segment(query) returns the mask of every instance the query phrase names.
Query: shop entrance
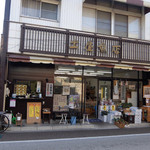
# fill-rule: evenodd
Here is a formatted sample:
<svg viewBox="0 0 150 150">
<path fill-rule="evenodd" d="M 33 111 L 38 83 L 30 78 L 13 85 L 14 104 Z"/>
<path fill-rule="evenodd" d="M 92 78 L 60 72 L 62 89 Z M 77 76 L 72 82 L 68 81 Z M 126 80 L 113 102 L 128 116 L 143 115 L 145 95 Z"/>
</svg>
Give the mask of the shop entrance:
<svg viewBox="0 0 150 150">
<path fill-rule="evenodd" d="M 86 78 L 85 83 L 85 112 L 89 114 L 89 118 L 96 118 L 97 116 L 97 110 L 96 112 L 97 108 L 97 86 L 98 88 L 97 82 L 98 80 L 94 78 Z"/>
</svg>

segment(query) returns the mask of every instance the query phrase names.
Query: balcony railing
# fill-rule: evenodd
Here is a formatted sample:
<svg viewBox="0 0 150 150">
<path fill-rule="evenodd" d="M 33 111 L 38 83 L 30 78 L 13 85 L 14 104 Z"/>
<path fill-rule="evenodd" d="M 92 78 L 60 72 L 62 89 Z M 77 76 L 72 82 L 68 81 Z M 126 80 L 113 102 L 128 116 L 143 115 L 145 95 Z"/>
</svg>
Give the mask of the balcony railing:
<svg viewBox="0 0 150 150">
<path fill-rule="evenodd" d="M 49 54 L 65 56 L 69 56 L 86 58 L 101 59 L 113 60 L 122 61 L 131 61 L 144 63 L 146 62 L 150 62 L 150 42 L 132 39 L 116 37 L 112 36 L 106 36 L 98 34 L 95 34 L 77 31 L 56 29 L 51 29 L 35 27 L 22 25 L 20 51 L 23 52 L 38 53 L 45 54 Z"/>
</svg>

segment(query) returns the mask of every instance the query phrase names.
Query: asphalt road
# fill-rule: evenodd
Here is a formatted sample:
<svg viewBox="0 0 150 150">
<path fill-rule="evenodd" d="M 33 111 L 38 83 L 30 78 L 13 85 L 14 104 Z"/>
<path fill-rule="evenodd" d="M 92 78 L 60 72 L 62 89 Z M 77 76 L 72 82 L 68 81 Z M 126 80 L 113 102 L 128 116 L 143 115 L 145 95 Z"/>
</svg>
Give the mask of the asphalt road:
<svg viewBox="0 0 150 150">
<path fill-rule="evenodd" d="M 0 150 L 131 150 L 129 149 L 136 150 L 149 150 L 150 148 L 150 128 L 138 128 L 134 129 L 124 129 L 102 130 L 93 130 L 71 131 L 64 131 L 50 132 L 46 132 L 14 133 L 5 133 L 3 134 L 1 139 L 0 140 Z"/>
</svg>

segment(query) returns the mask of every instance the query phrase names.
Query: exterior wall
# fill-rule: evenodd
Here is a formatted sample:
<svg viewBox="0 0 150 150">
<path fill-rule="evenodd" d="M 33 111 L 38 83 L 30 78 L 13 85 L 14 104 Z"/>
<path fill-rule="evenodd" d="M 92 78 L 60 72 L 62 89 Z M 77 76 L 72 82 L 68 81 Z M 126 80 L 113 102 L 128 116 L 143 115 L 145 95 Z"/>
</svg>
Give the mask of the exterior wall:
<svg viewBox="0 0 150 150">
<path fill-rule="evenodd" d="M 150 15 L 148 14 L 144 16 L 144 13 L 143 15 L 119 10 L 113 10 L 110 8 L 99 6 L 87 4 L 83 4 L 84 0 L 63 0 L 59 1 L 58 21 L 54 21 L 45 19 L 41 19 L 37 18 L 22 16 L 21 13 L 21 0 L 12 0 L 11 3 L 10 21 L 10 26 L 8 42 L 8 52 L 13 53 L 20 53 L 19 49 L 20 47 L 21 26 L 23 23 L 31 25 L 38 25 L 42 27 L 44 26 L 52 27 L 65 28 L 70 29 L 87 31 L 96 32 L 96 12 L 95 10 L 107 11 L 112 13 L 111 16 L 111 35 L 114 35 L 115 30 L 114 32 L 115 26 L 114 27 L 115 17 L 115 13 L 128 15 L 134 17 L 141 17 L 141 25 L 140 29 L 141 33 L 141 37 L 139 38 L 143 39 L 150 40 L 150 29 L 149 25 Z M 90 14 L 93 18 L 95 16 L 93 24 L 89 20 L 88 23 L 89 24 L 91 23 L 91 26 L 95 27 L 93 28 L 84 28 L 82 24 L 84 21 L 83 14 L 85 14 L 86 13 L 82 10 L 85 9 L 90 10 L 93 12 Z M 53 2 L 56 0 L 43 0 L 49 2 Z M 129 38 L 131 34 L 129 32 Z M 150 2 L 147 0 L 147 4 L 148 3 Z"/>
<path fill-rule="evenodd" d="M 83 1 L 85 0 L 62 0 L 61 3 L 61 10 L 60 25 L 61 28 L 66 28 L 70 29 L 81 30 L 82 28 L 82 9 Z"/>
<path fill-rule="evenodd" d="M 145 15 L 145 38 L 146 40 L 150 40 L 150 13 L 149 13 Z"/>
<path fill-rule="evenodd" d="M 31 17 L 22 16 L 21 13 L 21 0 L 12 0 L 10 16 L 10 26 L 8 43 L 8 52 L 13 53 L 21 53 L 19 52 L 20 44 L 21 26 L 23 23 L 31 25 L 37 25 L 41 26 L 58 27 L 71 29 L 80 30 L 82 29 L 82 8 L 83 0 L 62 0 L 61 3 L 61 8 L 59 4 L 58 8 L 59 6 L 58 14 L 61 14 L 61 16 L 58 15 L 58 21 L 53 21 L 45 19 L 42 19 Z M 48 1 L 51 2 L 51 0 Z"/>
</svg>

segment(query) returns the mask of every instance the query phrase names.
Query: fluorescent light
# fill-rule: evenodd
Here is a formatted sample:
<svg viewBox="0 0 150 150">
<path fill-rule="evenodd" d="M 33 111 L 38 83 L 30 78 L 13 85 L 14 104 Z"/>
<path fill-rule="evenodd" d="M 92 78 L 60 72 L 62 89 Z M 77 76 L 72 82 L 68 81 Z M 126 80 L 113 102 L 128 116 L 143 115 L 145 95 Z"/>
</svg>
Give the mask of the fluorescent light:
<svg viewBox="0 0 150 150">
<path fill-rule="evenodd" d="M 96 71 L 99 73 L 107 74 L 111 74 L 111 72 L 107 71 Z"/>
<path fill-rule="evenodd" d="M 58 70 L 61 71 L 75 71 L 75 68 L 62 67 L 58 67 Z"/>
<path fill-rule="evenodd" d="M 84 70 L 84 72 L 93 72 L 94 73 L 96 71 L 92 70 Z"/>
</svg>

